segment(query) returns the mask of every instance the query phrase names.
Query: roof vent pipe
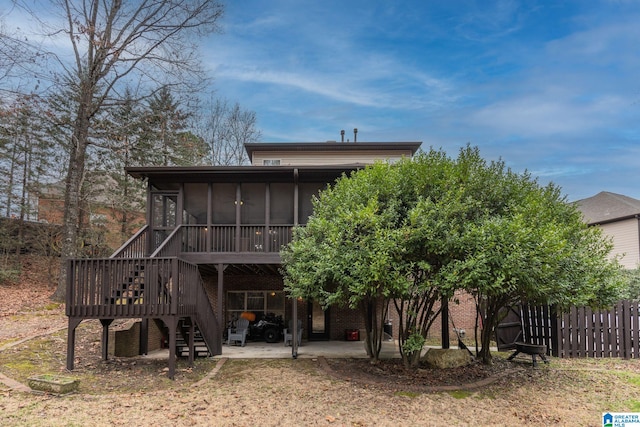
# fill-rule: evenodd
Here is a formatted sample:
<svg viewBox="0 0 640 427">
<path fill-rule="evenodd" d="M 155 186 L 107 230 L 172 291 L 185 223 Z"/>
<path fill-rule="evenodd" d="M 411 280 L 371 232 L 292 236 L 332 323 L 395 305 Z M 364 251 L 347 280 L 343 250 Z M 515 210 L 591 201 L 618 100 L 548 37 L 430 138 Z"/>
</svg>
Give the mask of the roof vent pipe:
<svg viewBox="0 0 640 427">
<path fill-rule="evenodd" d="M 341 137 L 341 142 L 345 143 L 344 142 L 344 139 L 345 131 L 343 130 L 340 131 Z"/>
<path fill-rule="evenodd" d="M 354 143 L 358 142 L 357 141 L 357 135 L 358 129 L 356 128 L 354 128 Z"/>
</svg>

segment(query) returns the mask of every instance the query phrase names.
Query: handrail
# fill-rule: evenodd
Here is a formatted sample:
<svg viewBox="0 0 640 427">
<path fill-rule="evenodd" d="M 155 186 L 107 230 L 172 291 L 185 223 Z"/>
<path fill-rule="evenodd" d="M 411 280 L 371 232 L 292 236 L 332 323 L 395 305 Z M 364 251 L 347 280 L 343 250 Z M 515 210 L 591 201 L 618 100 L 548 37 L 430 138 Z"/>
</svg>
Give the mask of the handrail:
<svg viewBox="0 0 640 427">
<path fill-rule="evenodd" d="M 181 236 L 181 226 L 177 226 L 171 233 L 162 243 L 150 256 L 152 258 L 156 257 L 177 256 L 180 251 L 180 239 L 176 238 L 179 233 Z"/>
<path fill-rule="evenodd" d="M 221 354 L 222 330 L 220 322 L 217 318 L 205 290 L 203 281 L 197 266 L 182 260 L 178 260 L 178 268 L 180 280 L 183 283 L 181 287 L 181 295 L 183 300 L 179 306 L 189 312 L 184 315 L 193 314 L 197 325 L 210 352 L 213 355 Z"/>
<path fill-rule="evenodd" d="M 66 315 L 72 317 L 98 318 L 139 317 L 151 317 L 177 314 L 179 284 L 173 272 L 176 263 L 174 258 L 118 258 L 80 259 L 69 260 L 66 301 Z"/>
<path fill-rule="evenodd" d="M 123 257 L 121 258 L 143 257 L 147 255 L 147 234 L 149 230 L 149 225 L 145 225 L 137 232 L 110 256 L 110 258 Z"/>
<path fill-rule="evenodd" d="M 216 253 L 259 252 L 270 253 L 279 252 L 281 248 L 291 242 L 293 225 L 287 224 L 267 225 L 261 224 L 234 226 L 227 224 L 207 225 L 178 225 L 149 256 L 147 245 L 147 236 L 151 229 L 147 224 L 141 229 L 119 249 L 112 254 L 110 258 L 131 258 L 148 256 L 153 257 L 162 257 L 177 256 L 182 253 Z"/>
</svg>

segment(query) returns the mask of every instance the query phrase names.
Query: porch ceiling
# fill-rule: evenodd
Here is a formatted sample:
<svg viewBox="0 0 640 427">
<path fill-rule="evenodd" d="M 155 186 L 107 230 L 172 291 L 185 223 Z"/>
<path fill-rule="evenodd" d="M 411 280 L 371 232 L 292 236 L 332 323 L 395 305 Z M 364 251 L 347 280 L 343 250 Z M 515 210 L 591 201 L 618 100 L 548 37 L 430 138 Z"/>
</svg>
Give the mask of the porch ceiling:
<svg viewBox="0 0 640 427">
<path fill-rule="evenodd" d="M 242 166 L 230 167 L 216 166 L 172 167 L 125 167 L 126 172 L 133 177 L 139 179 L 146 179 L 159 189 L 176 189 L 175 185 L 179 183 L 202 182 L 231 183 L 238 182 L 321 182 L 332 182 L 343 174 L 365 167 L 364 163 L 350 165 L 310 166 Z"/>
<path fill-rule="evenodd" d="M 248 275 L 267 276 L 280 275 L 279 270 L 281 266 L 280 264 L 224 264 L 224 275 Z M 216 264 L 200 264 L 199 267 L 200 271 L 203 276 L 216 277 L 218 272 Z"/>
</svg>

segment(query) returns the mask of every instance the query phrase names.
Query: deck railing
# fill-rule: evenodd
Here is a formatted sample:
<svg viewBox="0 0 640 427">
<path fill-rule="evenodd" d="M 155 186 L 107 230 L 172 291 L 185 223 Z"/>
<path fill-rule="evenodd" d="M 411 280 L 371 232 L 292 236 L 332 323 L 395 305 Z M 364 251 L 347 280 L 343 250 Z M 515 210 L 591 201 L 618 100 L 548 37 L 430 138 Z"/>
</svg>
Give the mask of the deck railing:
<svg viewBox="0 0 640 427">
<path fill-rule="evenodd" d="M 182 248 L 180 244 L 182 233 L 182 228 L 178 227 L 172 231 L 166 239 L 160 243 L 159 247 L 151 254 L 151 257 L 170 257 L 177 256 Z"/>
<path fill-rule="evenodd" d="M 270 253 L 279 252 L 281 248 L 291 242 L 293 225 L 245 225 L 241 226 L 231 225 L 216 225 L 212 226 L 200 225 L 182 225 L 168 234 L 164 231 L 166 237 L 162 237 L 162 241 L 157 241 L 157 249 L 150 255 L 147 246 L 149 227 L 145 226 L 111 256 L 111 258 L 162 257 L 176 256 L 182 253 L 210 253 L 261 252 Z"/>
<path fill-rule="evenodd" d="M 129 258 L 144 257 L 148 255 L 147 248 L 147 237 L 149 230 L 149 226 L 145 225 L 133 236 L 111 255 L 111 259 L 117 257 L 124 258 Z"/>
<path fill-rule="evenodd" d="M 217 225 L 209 227 L 204 225 L 182 225 L 181 230 L 181 252 L 191 253 L 200 252 L 215 252 L 219 253 L 230 252 L 279 252 L 281 247 L 290 243 L 292 235 L 292 225 L 246 225 L 242 226 L 228 225 Z"/>
<path fill-rule="evenodd" d="M 73 317 L 96 318 L 135 317 L 159 317 L 167 315 L 193 315 L 204 300 L 208 303 L 197 266 L 174 257 L 168 258 L 138 258 L 76 259 L 70 261 L 67 288 L 66 315 Z"/>
<path fill-rule="evenodd" d="M 178 259 L 179 282 L 189 284 L 189 286 L 179 286 L 180 300 L 186 302 L 183 304 L 179 304 L 178 309 L 180 316 L 193 315 L 203 337 L 209 349 L 210 353 L 214 355 L 221 354 L 221 346 L 222 338 L 221 336 L 222 326 L 215 315 L 209 299 L 205 291 L 204 285 L 197 266 Z"/>
<path fill-rule="evenodd" d="M 79 259 L 69 261 L 66 306 L 66 315 L 70 317 L 107 319 L 112 318 L 160 318 L 171 316 L 183 318 L 190 317 L 195 321 L 212 355 L 221 354 L 221 325 L 215 314 L 205 291 L 203 282 L 197 266 L 174 257 L 168 258 L 137 258 Z"/>
</svg>

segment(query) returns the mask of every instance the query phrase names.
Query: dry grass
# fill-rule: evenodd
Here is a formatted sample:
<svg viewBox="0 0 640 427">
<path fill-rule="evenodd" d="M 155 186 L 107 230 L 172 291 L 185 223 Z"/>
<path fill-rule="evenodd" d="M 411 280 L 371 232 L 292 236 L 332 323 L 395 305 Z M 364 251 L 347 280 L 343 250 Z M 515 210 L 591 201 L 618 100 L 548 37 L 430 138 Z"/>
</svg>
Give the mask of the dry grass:
<svg viewBox="0 0 640 427">
<path fill-rule="evenodd" d="M 88 323 L 82 325 L 78 333 L 78 369 L 68 374 L 81 380 L 80 392 L 66 397 L 27 394 L 0 387 L 0 425 L 308 425 L 434 425 L 442 423 L 452 425 L 599 425 L 602 411 L 640 411 L 640 360 L 574 360 L 552 359 L 551 363 L 534 370 L 528 362 L 520 361 L 511 373 L 486 386 L 472 390 L 421 393 L 408 381 L 382 377 L 370 382 L 355 380 L 359 362 L 352 365 L 351 375 L 328 375 L 316 360 L 307 359 L 247 360 L 231 359 L 226 361 L 219 372 L 197 386 L 193 386 L 211 372 L 218 360 L 198 360 L 193 370 L 180 360 L 175 382 L 166 379 L 166 361 L 133 359 L 100 360 L 99 326 Z M 0 352 L 0 372 L 21 381 L 35 373 L 64 373 L 66 340 L 62 331 L 30 340 Z"/>
<path fill-rule="evenodd" d="M 175 382 L 166 378 L 166 361 L 127 359 L 100 360 L 100 328 L 98 322 L 84 322 L 77 331 L 76 370 L 66 374 L 66 331 L 50 332 L 66 322 L 61 310 L 44 310 L 44 301 L 39 309 L 31 304 L 29 310 L 13 309 L 10 314 L 0 317 L 0 373 L 23 382 L 30 376 L 41 373 L 62 373 L 80 379 L 80 392 L 63 397 L 25 393 L 13 390 L 0 383 L 0 425 L 21 426 L 99 426 L 122 425 L 130 426 L 257 425 L 265 426 L 300 425 L 376 426 L 421 425 L 552 425 L 599 426 L 603 411 L 640 411 L 640 360 L 552 359 L 550 364 L 534 370 L 526 359 L 511 365 L 509 374 L 497 378 L 494 382 L 479 388 L 425 393 L 415 386 L 415 381 L 444 381 L 426 372 L 421 372 L 422 378 L 398 375 L 397 369 L 377 369 L 377 378 L 358 374 L 364 370 L 359 362 L 334 364 L 334 375 L 328 374 L 317 360 L 306 359 L 250 360 L 228 359 L 216 375 L 207 378 L 219 361 L 200 359 L 192 369 L 183 360 L 179 362 Z M 463 371 L 453 371 L 448 374 L 448 381 Z M 7 301 L 0 287 L 0 301 Z M 478 376 L 477 368 L 469 374 Z"/>
</svg>

